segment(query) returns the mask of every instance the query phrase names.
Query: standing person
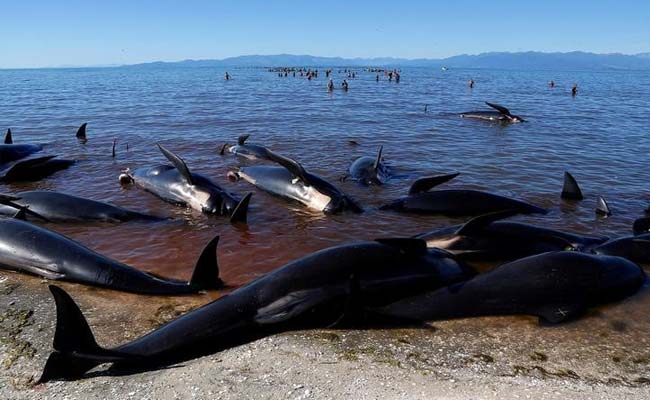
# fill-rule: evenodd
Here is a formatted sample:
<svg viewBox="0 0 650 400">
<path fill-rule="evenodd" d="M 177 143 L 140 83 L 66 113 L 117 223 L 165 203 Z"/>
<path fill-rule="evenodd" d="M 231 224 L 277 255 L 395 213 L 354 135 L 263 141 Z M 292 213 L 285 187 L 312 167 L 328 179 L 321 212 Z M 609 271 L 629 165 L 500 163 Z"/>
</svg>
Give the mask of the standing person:
<svg viewBox="0 0 650 400">
<path fill-rule="evenodd" d="M 472 80 L 471 78 L 468 82 L 468 85 L 470 89 L 473 88 L 474 84 L 473 78 Z"/>
<path fill-rule="evenodd" d="M 577 84 L 574 83 L 574 84 L 571 91 L 573 97 L 575 97 L 577 94 L 578 88 Z"/>
<path fill-rule="evenodd" d="M 395 72 L 395 77 L 396 83 L 399 83 L 400 81 L 401 76 L 400 75 L 398 72 Z"/>
<path fill-rule="evenodd" d="M 228 72 L 226 71 L 224 76 L 225 80 L 230 80 L 230 76 Z"/>
<path fill-rule="evenodd" d="M 555 87 L 555 83 L 554 80 L 552 80 L 549 82 L 549 86 L 551 89 Z"/>
<path fill-rule="evenodd" d="M 328 92 L 332 92 L 334 88 L 334 84 L 332 79 L 330 78 L 328 82 L 327 87 Z"/>
<path fill-rule="evenodd" d="M 379 74 L 376 74 L 376 82 L 379 82 Z"/>
<path fill-rule="evenodd" d="M 347 92 L 349 87 L 348 88 L 348 84 L 347 80 L 344 79 L 342 83 L 342 89 Z"/>
</svg>

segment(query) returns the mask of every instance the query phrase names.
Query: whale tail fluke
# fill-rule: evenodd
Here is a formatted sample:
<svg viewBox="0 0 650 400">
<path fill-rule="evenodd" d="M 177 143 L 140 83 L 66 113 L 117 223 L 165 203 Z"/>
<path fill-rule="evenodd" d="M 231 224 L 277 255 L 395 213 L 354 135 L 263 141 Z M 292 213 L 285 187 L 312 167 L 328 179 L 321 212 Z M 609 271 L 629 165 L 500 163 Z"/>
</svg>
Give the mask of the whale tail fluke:
<svg viewBox="0 0 650 400">
<path fill-rule="evenodd" d="M 215 289 L 223 287 L 223 282 L 219 276 L 219 269 L 217 257 L 217 248 L 220 237 L 217 235 L 204 247 L 197 261 L 191 278 L 189 284 L 204 289 Z"/>
<path fill-rule="evenodd" d="M 55 300 L 57 313 L 56 327 L 53 344 L 54 350 L 49 357 L 38 383 L 42 383 L 52 380 L 70 380 L 82 377 L 85 372 L 105 362 L 112 362 L 124 359 L 119 353 L 104 349 L 98 345 L 90 328 L 80 309 L 67 292 L 56 286 L 50 284 L 49 288 Z"/>
<path fill-rule="evenodd" d="M 237 205 L 233 211 L 230 218 L 230 223 L 247 223 L 247 214 L 250 201 L 251 197 L 252 197 L 252 193 L 248 193 Z"/>
<path fill-rule="evenodd" d="M 584 198 L 580 188 L 576 180 L 570 173 L 565 171 L 564 176 L 564 182 L 562 192 L 560 197 L 564 199 L 575 200 L 581 200 Z"/>
</svg>

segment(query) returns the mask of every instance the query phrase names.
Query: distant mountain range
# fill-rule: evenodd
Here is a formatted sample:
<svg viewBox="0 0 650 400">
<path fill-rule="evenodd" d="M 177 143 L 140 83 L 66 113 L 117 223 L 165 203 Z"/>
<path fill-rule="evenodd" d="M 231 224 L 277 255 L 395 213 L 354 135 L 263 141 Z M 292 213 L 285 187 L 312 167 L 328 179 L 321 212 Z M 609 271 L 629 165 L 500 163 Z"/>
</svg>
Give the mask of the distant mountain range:
<svg viewBox="0 0 650 400">
<path fill-rule="evenodd" d="M 126 67 L 154 67 L 177 66 L 200 67 L 266 67 L 289 66 L 319 67 L 330 66 L 341 67 L 345 66 L 356 67 L 364 66 L 391 67 L 432 67 L 469 68 L 510 69 L 592 70 L 650 70 L 650 53 L 644 53 L 633 55 L 627 55 L 618 53 L 606 54 L 599 54 L 584 52 L 550 53 L 532 52 L 492 52 L 475 55 L 460 55 L 442 59 L 407 59 L 386 57 L 382 58 L 349 58 L 283 54 L 275 55 L 249 55 L 219 59 L 195 60 L 186 60 L 174 62 L 155 62 L 131 65 Z"/>
</svg>

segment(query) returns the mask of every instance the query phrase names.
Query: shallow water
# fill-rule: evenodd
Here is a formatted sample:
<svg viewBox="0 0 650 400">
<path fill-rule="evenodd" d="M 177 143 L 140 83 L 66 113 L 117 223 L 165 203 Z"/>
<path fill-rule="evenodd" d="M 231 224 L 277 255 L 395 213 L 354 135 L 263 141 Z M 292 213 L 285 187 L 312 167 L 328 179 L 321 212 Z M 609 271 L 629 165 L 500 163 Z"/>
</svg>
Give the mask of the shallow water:
<svg viewBox="0 0 650 400">
<path fill-rule="evenodd" d="M 48 226 L 104 254 L 144 270 L 186 279 L 201 248 L 215 234 L 221 235 L 219 254 L 223 279 L 232 286 L 240 285 L 309 252 L 347 241 L 410 235 L 461 220 L 442 217 L 406 215 L 377 210 L 378 206 L 406 193 L 411 181 L 421 175 L 459 171 L 463 174 L 444 187 L 481 189 L 519 198 L 550 209 L 550 215 L 516 219 L 573 231 L 616 236 L 630 233 L 633 220 L 641 216 L 650 199 L 645 168 L 650 150 L 648 111 L 650 104 L 650 80 L 647 72 L 579 72 L 403 69 L 401 83 L 375 82 L 375 74 L 359 71 L 357 79 L 348 79 L 351 91 L 327 94 L 325 74 L 314 80 L 280 76 L 262 69 L 231 69 L 232 81 L 223 80 L 223 70 L 207 68 L 121 68 L 0 71 L 0 127 L 12 127 L 14 143 L 46 143 L 46 152 L 80 160 L 78 164 L 38 183 L 4 185 L 0 190 L 13 193 L 32 189 L 51 189 L 106 201 L 135 210 L 180 219 L 174 222 Z M 223 142 L 234 143 L 241 133 L 251 133 L 250 143 L 262 144 L 302 162 L 307 169 L 336 183 L 366 207 L 365 214 L 319 215 L 261 192 L 244 182 L 230 183 L 225 174 L 239 165 L 239 160 L 217 154 Z M 224 217 L 211 217 L 170 205 L 135 187 L 122 187 L 116 179 L 122 170 L 167 162 L 154 145 L 160 142 L 184 158 L 192 171 L 204 173 L 239 196 L 253 191 L 248 229 L 232 227 Z M 384 158 L 398 176 L 383 187 L 361 187 L 351 181 L 337 182 L 357 156 L 374 155 L 379 145 L 384 145 Z M 529 122 L 504 126 L 458 117 L 459 112 L 485 108 L 485 100 L 505 105 Z M 576 204 L 560 201 L 563 171 L 570 170 L 582 186 L 586 199 Z M 606 197 L 615 215 L 606 219 L 596 218 L 594 211 L 598 194 Z M 88 142 L 80 145 L 73 135 L 81 122 L 88 122 Z M 112 139 L 118 139 L 117 158 L 110 158 Z M 579 86 L 578 96 L 572 99 L 569 88 L 575 81 Z M 345 75 L 333 72 L 337 86 Z M 465 85 L 470 77 L 476 82 L 472 90 Z M 553 90 L 546 86 L 551 78 L 558 84 Z M 348 139 L 359 142 L 359 146 L 348 145 Z"/>
</svg>

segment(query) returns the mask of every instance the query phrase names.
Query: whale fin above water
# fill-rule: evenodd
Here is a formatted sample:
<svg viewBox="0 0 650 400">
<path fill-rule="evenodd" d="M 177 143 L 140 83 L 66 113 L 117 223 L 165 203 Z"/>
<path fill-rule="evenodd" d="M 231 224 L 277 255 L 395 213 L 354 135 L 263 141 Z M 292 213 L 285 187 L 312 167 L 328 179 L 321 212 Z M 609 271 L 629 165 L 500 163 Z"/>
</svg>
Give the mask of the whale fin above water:
<svg viewBox="0 0 650 400">
<path fill-rule="evenodd" d="M 597 206 L 595 210 L 596 214 L 607 217 L 612 215 L 611 209 L 609 208 L 608 204 L 605 199 L 601 196 L 599 196 L 597 202 Z"/>
<path fill-rule="evenodd" d="M 461 174 L 457 172 L 451 174 L 438 176 L 426 177 L 418 179 L 414 182 L 409 190 L 410 195 L 421 193 L 429 190 L 434 187 L 449 181 Z"/>
<path fill-rule="evenodd" d="M 76 138 L 84 141 L 87 140 L 86 131 L 87 123 L 83 123 L 78 129 L 76 134 Z"/>
<path fill-rule="evenodd" d="M 376 242 L 398 249 L 402 254 L 407 255 L 413 255 L 417 256 L 422 255 L 427 253 L 427 246 L 426 241 L 421 239 L 415 238 L 380 238 L 375 240 Z"/>
<path fill-rule="evenodd" d="M 497 104 L 491 103 L 486 101 L 485 104 L 486 104 L 490 107 L 493 108 L 501 113 L 505 115 L 510 116 L 511 114 L 508 108 L 505 107 Z"/>
<path fill-rule="evenodd" d="M 373 165 L 373 168 L 376 172 L 380 166 L 382 154 L 383 149 L 383 145 L 382 144 L 379 148 L 375 161 Z"/>
<path fill-rule="evenodd" d="M 238 143 L 238 145 L 244 145 L 246 141 L 250 136 L 250 134 L 243 134 L 239 136 L 237 141 Z"/>
<path fill-rule="evenodd" d="M 159 143 L 158 146 L 163 155 L 166 157 L 185 179 L 190 185 L 194 184 L 191 173 L 185 162 L 178 156 L 161 145 Z"/>
<path fill-rule="evenodd" d="M 50 284 L 49 288 L 55 300 L 57 313 L 57 318 L 53 344 L 55 351 L 50 354 L 38 383 L 42 383 L 55 379 L 69 380 L 81 377 L 85 372 L 102 363 L 123 360 L 125 356 L 117 352 L 104 349 L 98 345 L 90 328 L 80 309 L 67 292 L 56 286 Z"/>
<path fill-rule="evenodd" d="M 224 143 L 219 152 L 219 154 L 223 156 L 225 153 L 227 147 L 228 149 L 228 143 Z"/>
<path fill-rule="evenodd" d="M 247 221 L 247 213 L 250 200 L 252 196 L 252 193 L 248 193 L 237 205 L 231 215 L 230 220 L 231 223 L 235 223 L 239 222 L 246 223 Z"/>
<path fill-rule="evenodd" d="M 112 149 L 112 158 L 115 158 L 116 156 L 116 149 L 117 139 L 115 139 L 113 140 Z"/>
<path fill-rule="evenodd" d="M 455 235 L 463 235 L 467 236 L 480 231 L 494 222 L 500 220 L 508 218 L 521 213 L 519 210 L 511 209 L 482 215 L 471 219 L 464 224 L 456 231 Z"/>
<path fill-rule="evenodd" d="M 217 248 L 220 237 L 217 235 L 204 247 L 197 261 L 191 278 L 189 284 L 195 286 L 205 289 L 216 289 L 222 287 L 223 283 L 219 276 L 219 269 L 217 257 Z"/>
<path fill-rule="evenodd" d="M 12 135 L 11 129 L 9 127 L 6 132 L 4 140 L 4 144 L 13 144 Z"/>
<path fill-rule="evenodd" d="M 563 187 L 561 195 L 561 198 L 565 199 L 576 200 L 581 200 L 584 198 L 581 190 L 576 180 L 569 172 L 565 171 L 564 176 L 564 180 Z"/>
</svg>

